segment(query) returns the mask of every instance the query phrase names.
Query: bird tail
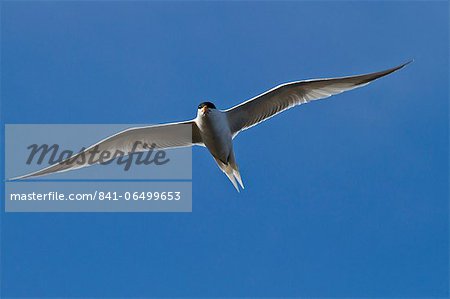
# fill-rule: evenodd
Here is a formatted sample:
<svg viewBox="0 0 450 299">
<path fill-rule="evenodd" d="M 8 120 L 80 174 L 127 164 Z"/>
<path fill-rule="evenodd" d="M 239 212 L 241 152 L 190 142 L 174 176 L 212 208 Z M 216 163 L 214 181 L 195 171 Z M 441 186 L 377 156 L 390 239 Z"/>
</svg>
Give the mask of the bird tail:
<svg viewBox="0 0 450 299">
<path fill-rule="evenodd" d="M 225 173 L 231 182 L 238 192 L 240 192 L 238 185 L 238 183 L 243 190 L 245 188 L 244 187 L 239 170 L 238 166 L 235 161 L 234 154 L 232 151 L 229 158 L 228 163 L 224 163 L 220 160 L 216 158 L 215 157 L 216 162 L 221 170 Z"/>
</svg>

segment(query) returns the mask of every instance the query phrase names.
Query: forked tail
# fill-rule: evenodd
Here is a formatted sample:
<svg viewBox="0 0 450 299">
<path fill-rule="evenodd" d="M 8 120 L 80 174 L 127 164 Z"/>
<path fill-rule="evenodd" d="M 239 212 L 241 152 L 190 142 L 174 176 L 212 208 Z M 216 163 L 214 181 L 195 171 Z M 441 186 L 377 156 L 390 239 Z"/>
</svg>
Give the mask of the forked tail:
<svg viewBox="0 0 450 299">
<path fill-rule="evenodd" d="M 224 163 L 220 160 L 216 158 L 215 157 L 216 162 L 219 167 L 227 176 L 234 186 L 239 193 L 240 191 L 238 186 L 238 182 L 242 189 L 244 189 L 244 187 L 239 170 L 238 166 L 235 161 L 234 153 L 232 151 L 231 153 L 228 162 L 229 163 Z"/>
</svg>

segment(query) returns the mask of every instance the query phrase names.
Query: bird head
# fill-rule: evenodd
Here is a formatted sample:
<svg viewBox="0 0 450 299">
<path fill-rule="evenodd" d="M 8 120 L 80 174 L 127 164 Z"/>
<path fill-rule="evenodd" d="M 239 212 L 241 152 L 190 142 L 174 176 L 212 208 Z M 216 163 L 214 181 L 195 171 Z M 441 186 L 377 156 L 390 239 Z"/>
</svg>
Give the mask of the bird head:
<svg viewBox="0 0 450 299">
<path fill-rule="evenodd" d="M 204 116 L 206 116 L 211 110 L 212 109 L 216 109 L 216 107 L 213 103 L 209 102 L 204 102 L 198 105 L 198 114 Z"/>
</svg>

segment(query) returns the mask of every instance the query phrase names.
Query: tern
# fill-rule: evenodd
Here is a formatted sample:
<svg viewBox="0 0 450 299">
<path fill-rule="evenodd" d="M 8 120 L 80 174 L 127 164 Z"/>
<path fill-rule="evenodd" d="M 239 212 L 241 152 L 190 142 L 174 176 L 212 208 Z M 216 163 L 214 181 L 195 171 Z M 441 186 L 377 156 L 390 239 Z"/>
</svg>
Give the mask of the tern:
<svg viewBox="0 0 450 299">
<path fill-rule="evenodd" d="M 12 179 L 22 179 L 63 172 L 89 166 L 96 163 L 90 163 L 95 148 L 95 153 L 104 152 L 121 152 L 127 155 L 137 152 L 149 151 L 149 144 L 152 148 L 163 149 L 192 146 L 202 146 L 207 148 L 219 167 L 229 179 L 238 192 L 244 187 L 233 149 L 233 140 L 241 131 L 246 130 L 292 107 L 334 95 L 366 85 L 375 80 L 401 69 L 412 61 L 383 71 L 354 76 L 296 81 L 279 85 L 259 95 L 226 110 L 220 110 L 211 102 L 204 102 L 198 105 L 197 115 L 193 120 L 157 125 L 131 128 L 110 136 L 65 160 L 38 171 Z M 190 126 L 189 134 L 180 134 L 186 126 Z M 114 159 L 116 155 L 102 160 L 105 162 Z"/>
</svg>

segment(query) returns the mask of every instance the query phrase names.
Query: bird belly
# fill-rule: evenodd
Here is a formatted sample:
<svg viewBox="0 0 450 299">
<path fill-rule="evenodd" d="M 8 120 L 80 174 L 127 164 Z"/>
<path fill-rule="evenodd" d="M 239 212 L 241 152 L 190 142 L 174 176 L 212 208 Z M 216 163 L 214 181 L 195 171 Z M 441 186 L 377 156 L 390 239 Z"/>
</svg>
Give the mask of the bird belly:
<svg viewBox="0 0 450 299">
<path fill-rule="evenodd" d="M 204 119 L 199 127 L 202 133 L 203 142 L 213 156 L 221 161 L 227 165 L 230 154 L 232 150 L 232 138 L 230 129 L 225 114 L 219 112 L 217 113 L 211 113 Z"/>
</svg>

